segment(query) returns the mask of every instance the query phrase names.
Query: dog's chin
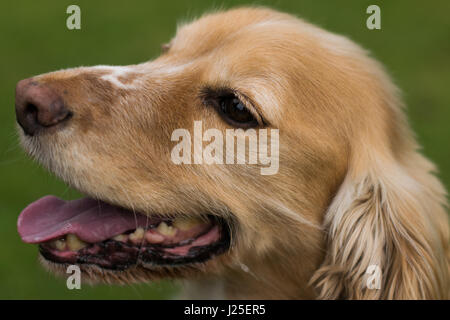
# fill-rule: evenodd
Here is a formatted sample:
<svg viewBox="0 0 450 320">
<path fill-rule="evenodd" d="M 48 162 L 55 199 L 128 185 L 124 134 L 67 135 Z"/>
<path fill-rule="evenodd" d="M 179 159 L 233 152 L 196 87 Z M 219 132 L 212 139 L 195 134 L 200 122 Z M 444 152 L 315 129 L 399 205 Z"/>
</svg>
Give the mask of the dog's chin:
<svg viewBox="0 0 450 320">
<path fill-rule="evenodd" d="M 84 264 L 77 264 L 81 273 L 80 278 L 82 283 L 93 285 L 104 284 L 123 285 L 158 281 L 162 280 L 193 279 L 204 274 L 208 274 L 218 272 L 223 265 L 223 259 L 226 259 L 225 255 L 202 263 L 192 263 L 184 265 L 172 266 L 159 266 L 148 264 L 147 266 L 139 265 L 135 265 L 131 266 L 125 270 L 118 270 L 106 269 L 96 265 Z M 51 261 L 40 254 L 39 259 L 42 266 L 48 271 L 58 277 L 67 278 L 69 268 L 72 264 Z"/>
</svg>

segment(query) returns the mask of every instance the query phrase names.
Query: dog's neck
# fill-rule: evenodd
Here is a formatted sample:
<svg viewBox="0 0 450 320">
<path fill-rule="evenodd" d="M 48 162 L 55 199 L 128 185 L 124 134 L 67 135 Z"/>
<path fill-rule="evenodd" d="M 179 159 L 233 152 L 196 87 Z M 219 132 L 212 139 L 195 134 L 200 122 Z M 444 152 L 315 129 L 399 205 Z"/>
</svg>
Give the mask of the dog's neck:
<svg viewBox="0 0 450 320">
<path fill-rule="evenodd" d="M 312 276 L 324 257 L 316 256 L 306 250 L 291 254 L 289 262 L 287 262 L 285 254 L 280 252 L 270 256 L 270 258 L 257 260 L 253 264 L 251 260 L 244 263 L 235 263 L 233 267 L 228 268 L 217 275 L 206 275 L 193 280 L 183 282 L 182 287 L 182 293 L 175 298 L 184 299 L 315 299 L 317 296 L 309 283 Z"/>
</svg>

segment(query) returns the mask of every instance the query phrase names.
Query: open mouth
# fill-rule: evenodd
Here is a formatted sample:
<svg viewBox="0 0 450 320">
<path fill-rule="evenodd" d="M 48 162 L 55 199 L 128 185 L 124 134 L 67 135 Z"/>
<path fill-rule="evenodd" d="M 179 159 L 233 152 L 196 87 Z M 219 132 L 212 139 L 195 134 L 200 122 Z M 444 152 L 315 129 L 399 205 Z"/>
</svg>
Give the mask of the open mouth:
<svg viewBox="0 0 450 320">
<path fill-rule="evenodd" d="M 31 204 L 23 210 L 18 219 L 18 232 L 25 243 L 39 244 L 40 253 L 45 259 L 58 263 L 83 264 L 97 265 L 102 268 L 116 270 L 123 270 L 135 265 L 179 265 L 203 262 L 227 251 L 230 245 L 230 232 L 225 222 L 211 214 L 200 217 L 188 217 L 180 215 L 172 217 L 166 217 L 154 215 L 148 216 L 98 200 L 90 198 L 86 198 L 70 201 L 65 201 L 53 196 L 47 196 Z"/>
</svg>

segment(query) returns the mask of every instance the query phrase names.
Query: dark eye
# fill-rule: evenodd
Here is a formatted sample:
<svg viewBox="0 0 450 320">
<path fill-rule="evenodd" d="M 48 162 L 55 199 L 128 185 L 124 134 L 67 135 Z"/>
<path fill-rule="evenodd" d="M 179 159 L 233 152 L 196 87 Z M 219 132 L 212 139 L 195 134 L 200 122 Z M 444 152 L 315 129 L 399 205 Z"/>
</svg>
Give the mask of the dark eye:
<svg viewBox="0 0 450 320">
<path fill-rule="evenodd" d="M 219 98 L 219 111 L 223 118 L 229 123 L 234 126 L 245 128 L 256 127 L 258 124 L 258 122 L 253 115 L 247 108 L 243 102 L 238 98 L 233 95 Z"/>
</svg>

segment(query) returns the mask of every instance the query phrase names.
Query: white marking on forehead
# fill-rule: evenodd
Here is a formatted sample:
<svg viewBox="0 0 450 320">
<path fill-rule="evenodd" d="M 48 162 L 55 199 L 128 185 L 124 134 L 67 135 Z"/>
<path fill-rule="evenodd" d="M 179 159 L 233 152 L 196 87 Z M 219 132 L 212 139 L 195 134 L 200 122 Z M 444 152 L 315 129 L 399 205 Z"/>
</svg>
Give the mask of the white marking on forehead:
<svg viewBox="0 0 450 320">
<path fill-rule="evenodd" d="M 119 77 L 126 77 L 129 73 L 145 75 L 152 77 L 159 77 L 176 75 L 183 72 L 183 71 L 194 63 L 190 61 L 182 64 L 171 64 L 167 62 L 153 62 L 130 66 L 119 66 L 99 65 L 90 68 L 107 72 L 109 72 L 100 78 L 109 82 L 119 88 L 126 89 L 139 89 L 139 83 L 143 78 L 133 79 L 128 85 L 120 81 Z"/>
<path fill-rule="evenodd" d="M 130 84 L 125 84 L 118 79 L 121 77 L 125 77 L 131 73 L 137 74 L 135 73 L 143 73 L 133 67 L 127 66 L 117 66 L 99 65 L 91 68 L 96 69 L 103 71 L 109 71 L 109 73 L 101 77 L 102 80 L 105 80 L 111 83 L 117 87 L 124 89 L 137 89 L 136 80 L 130 81 Z"/>
</svg>

